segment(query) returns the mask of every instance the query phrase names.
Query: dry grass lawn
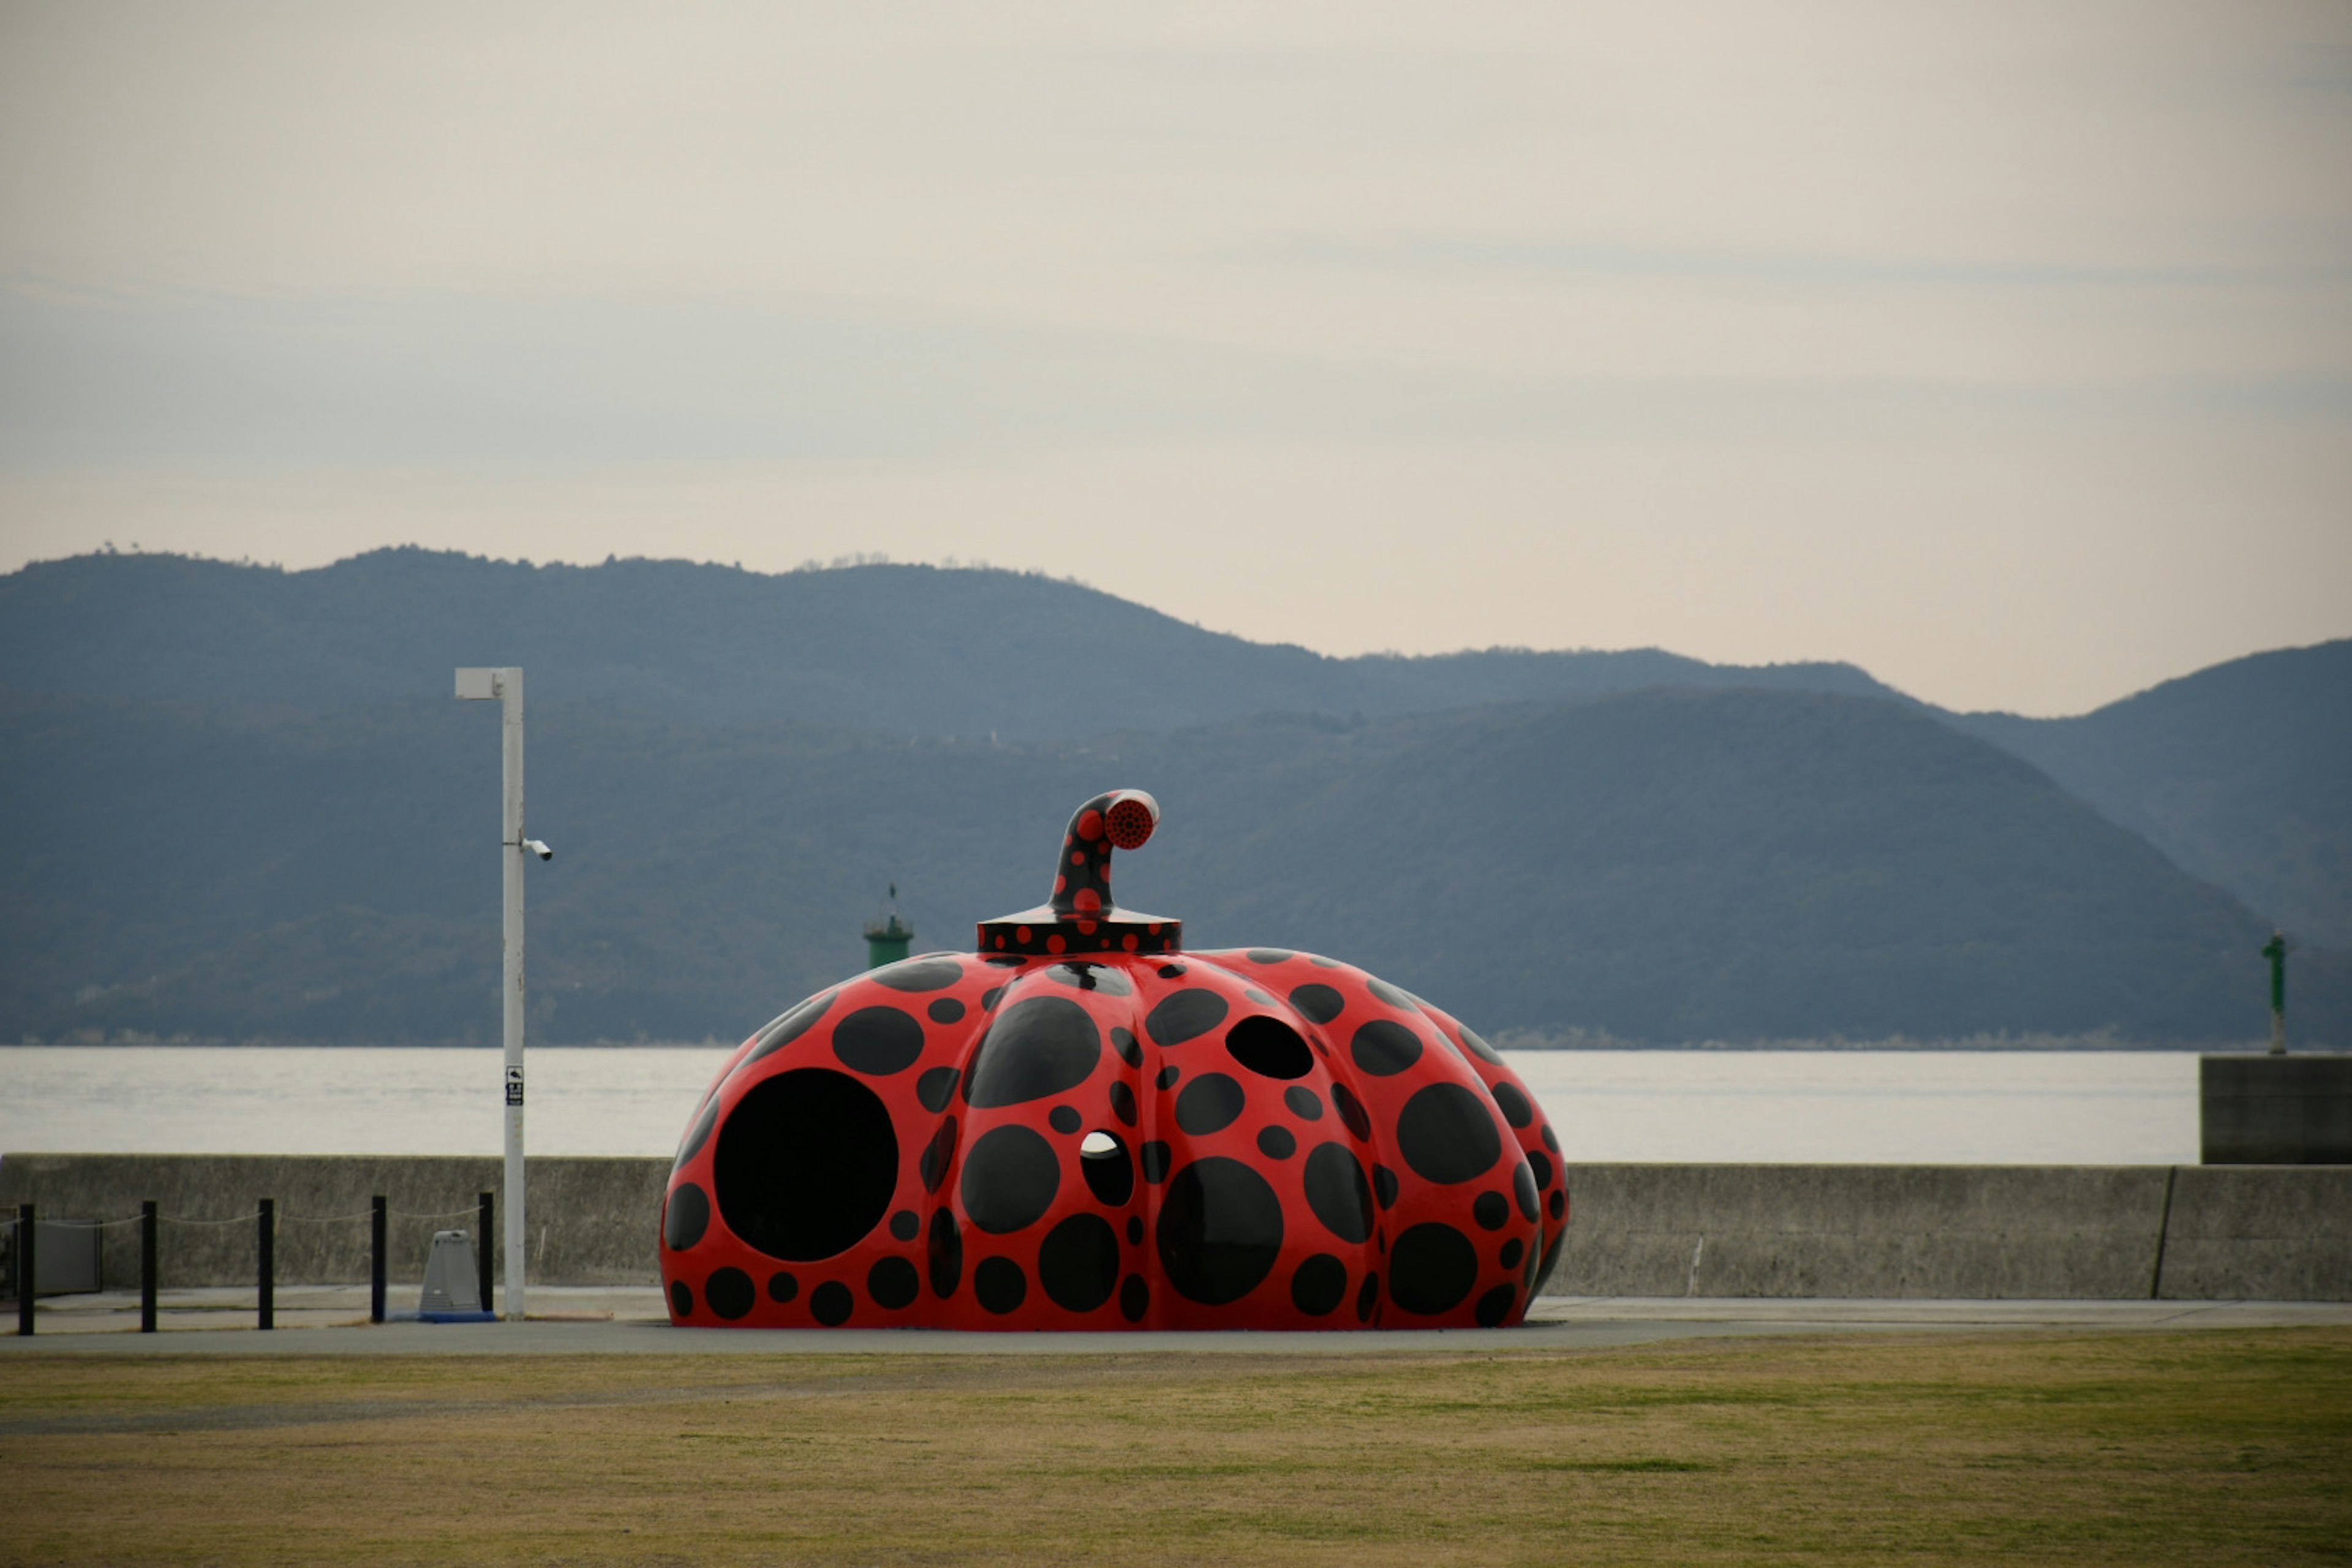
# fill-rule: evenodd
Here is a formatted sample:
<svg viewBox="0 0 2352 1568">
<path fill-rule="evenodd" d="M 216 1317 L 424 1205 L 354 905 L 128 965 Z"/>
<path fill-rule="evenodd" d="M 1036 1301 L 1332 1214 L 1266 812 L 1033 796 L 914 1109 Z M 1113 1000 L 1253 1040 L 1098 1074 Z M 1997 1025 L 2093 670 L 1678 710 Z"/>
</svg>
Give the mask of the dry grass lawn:
<svg viewBox="0 0 2352 1568">
<path fill-rule="evenodd" d="M 0 1364 L 0 1563 L 916 1563 L 1101 1562 L 1184 1563 L 2284 1563 L 2352 1562 L 2352 1330 L 1689 1342 L 1625 1350 L 1333 1358 L 773 1356 L 537 1359 L 21 1358 Z"/>
</svg>

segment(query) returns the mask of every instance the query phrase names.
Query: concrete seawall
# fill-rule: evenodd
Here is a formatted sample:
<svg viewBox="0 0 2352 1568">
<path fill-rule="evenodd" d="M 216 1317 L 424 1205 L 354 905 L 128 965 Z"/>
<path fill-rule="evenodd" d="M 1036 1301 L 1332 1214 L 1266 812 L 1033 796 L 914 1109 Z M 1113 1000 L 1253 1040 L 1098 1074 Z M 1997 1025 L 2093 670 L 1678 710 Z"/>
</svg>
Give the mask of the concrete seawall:
<svg viewBox="0 0 2352 1568">
<path fill-rule="evenodd" d="M 1549 1292 L 1558 1295 L 2352 1300 L 2352 1166 L 2005 1166 L 1591 1164 L 1567 1166 L 1575 1212 Z M 142 1198 L 160 1202 L 159 1270 L 172 1286 L 247 1283 L 255 1275 L 255 1200 L 278 1202 L 277 1278 L 289 1284 L 348 1282 L 368 1277 L 368 1225 L 363 1217 L 373 1194 L 390 1200 L 392 1279 L 414 1287 L 435 1228 L 468 1226 L 477 1193 L 499 1188 L 496 1157 L 15 1154 L 0 1160 L 0 1204 L 37 1203 L 45 1217 L 111 1220 L 136 1215 Z M 656 1279 L 655 1238 L 667 1159 L 544 1157 L 530 1161 L 529 1243 L 532 1279 L 559 1284 L 651 1284 Z M 104 1269 L 110 1285 L 138 1279 L 138 1226 L 125 1224 L 106 1231 Z"/>
</svg>

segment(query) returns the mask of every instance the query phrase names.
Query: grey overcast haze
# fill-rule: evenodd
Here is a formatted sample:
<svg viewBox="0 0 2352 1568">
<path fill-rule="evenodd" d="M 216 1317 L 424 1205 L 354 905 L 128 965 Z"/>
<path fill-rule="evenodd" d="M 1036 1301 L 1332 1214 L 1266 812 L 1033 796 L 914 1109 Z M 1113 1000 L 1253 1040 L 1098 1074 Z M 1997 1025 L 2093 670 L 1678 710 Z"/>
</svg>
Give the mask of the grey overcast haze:
<svg viewBox="0 0 2352 1568">
<path fill-rule="evenodd" d="M 545 562 L 676 555 L 774 572 L 856 553 L 1048 571 L 1225 632 L 1329 651 L 1655 646 L 1721 662 L 1842 658 L 1946 706 L 2074 713 L 2221 658 L 2352 634 L 2352 5 L 2245 3 L 702 6 L 0 4 L 0 569 L 113 545 L 311 566 L 397 542 Z"/>
</svg>

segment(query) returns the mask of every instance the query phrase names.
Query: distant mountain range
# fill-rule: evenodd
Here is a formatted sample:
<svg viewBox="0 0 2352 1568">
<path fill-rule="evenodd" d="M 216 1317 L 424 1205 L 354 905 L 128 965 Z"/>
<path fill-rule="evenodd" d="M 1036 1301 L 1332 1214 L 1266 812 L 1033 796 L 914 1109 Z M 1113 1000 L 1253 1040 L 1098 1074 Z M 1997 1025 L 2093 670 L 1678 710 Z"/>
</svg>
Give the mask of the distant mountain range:
<svg viewBox="0 0 2352 1568">
<path fill-rule="evenodd" d="M 156 1036 L 421 1041 L 495 1037 L 497 746 L 488 711 L 447 696 L 454 665 L 519 662 L 530 669 L 531 826 L 560 855 L 531 876 L 533 1030 L 545 1042 L 734 1036 L 861 962 L 856 928 L 895 879 L 924 945 L 962 946 L 972 922 L 1042 897 L 1061 820 L 1084 795 L 1120 784 L 1153 789 L 1169 813 L 1160 837 L 1118 867 L 1121 900 L 1185 918 L 1192 943 L 1311 946 L 1363 963 L 1493 1031 L 1646 1041 L 2111 1031 L 2130 1041 L 2251 1040 L 2265 1026 L 2259 943 L 2282 910 L 2298 910 L 2294 1012 L 2299 1037 L 2352 1042 L 2351 921 L 2342 912 L 2351 643 L 2239 660 L 2074 721 L 1938 713 L 1843 665 L 1721 668 L 1653 651 L 1338 659 L 1217 636 L 1075 584 L 1000 572 L 871 566 L 771 577 L 677 563 L 536 568 L 394 550 L 303 574 L 156 556 L 79 557 L 0 578 L 0 1038 Z"/>
</svg>

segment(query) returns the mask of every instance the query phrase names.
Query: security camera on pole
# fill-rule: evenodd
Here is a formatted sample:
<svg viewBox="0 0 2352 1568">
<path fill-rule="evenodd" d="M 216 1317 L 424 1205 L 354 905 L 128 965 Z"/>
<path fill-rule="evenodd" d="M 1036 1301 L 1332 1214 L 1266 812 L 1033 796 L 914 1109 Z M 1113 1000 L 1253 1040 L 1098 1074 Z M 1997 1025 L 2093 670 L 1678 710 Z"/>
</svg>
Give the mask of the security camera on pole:
<svg viewBox="0 0 2352 1568">
<path fill-rule="evenodd" d="M 524 835 L 522 671 L 520 668 L 457 668 L 456 695 L 459 700 L 499 700 L 502 703 L 503 785 L 501 858 L 503 875 L 503 1018 L 505 1132 L 504 1161 L 505 1318 L 519 1321 L 525 1316 L 524 1040 L 525 1015 L 524 872 L 527 854 L 551 860 L 552 848 Z"/>
</svg>

